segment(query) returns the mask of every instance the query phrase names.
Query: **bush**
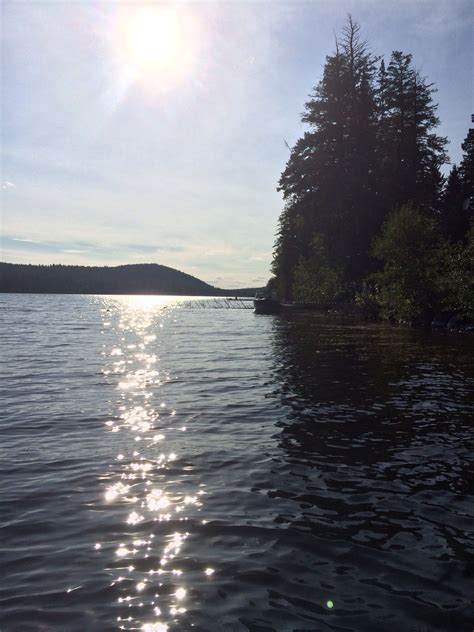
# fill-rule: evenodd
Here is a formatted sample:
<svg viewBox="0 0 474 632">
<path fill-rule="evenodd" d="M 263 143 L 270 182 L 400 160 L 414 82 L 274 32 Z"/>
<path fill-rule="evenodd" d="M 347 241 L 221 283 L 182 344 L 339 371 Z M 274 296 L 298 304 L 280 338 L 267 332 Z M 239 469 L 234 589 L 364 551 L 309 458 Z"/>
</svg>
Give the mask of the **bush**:
<svg viewBox="0 0 474 632">
<path fill-rule="evenodd" d="M 443 250 L 443 256 L 445 268 L 445 275 L 441 277 L 440 282 L 444 283 L 443 290 L 443 306 L 446 310 L 457 311 L 464 316 L 470 317 L 474 317 L 474 226 L 467 232 L 467 243 L 465 246 L 460 242 L 453 244 L 445 244 Z"/>
<path fill-rule="evenodd" d="M 354 302 L 359 311 L 359 313 L 365 317 L 374 319 L 379 316 L 379 306 L 376 293 L 369 283 L 363 283 L 361 290 L 355 293 Z"/>
<path fill-rule="evenodd" d="M 331 262 L 322 235 L 315 233 L 311 243 L 311 254 L 309 258 L 300 257 L 299 261 L 294 270 L 293 294 L 295 301 L 304 302 L 326 303 L 335 301 L 341 293 L 343 285 L 343 276 L 342 269 Z"/>
<path fill-rule="evenodd" d="M 377 288 L 376 297 L 385 317 L 400 321 L 409 322 L 430 317 L 443 303 L 442 297 L 447 291 L 445 262 L 447 244 L 440 235 L 433 221 L 411 205 L 404 205 L 390 215 L 384 225 L 381 236 L 376 239 L 373 251 L 374 256 L 383 262 L 383 270 L 373 276 Z"/>
</svg>

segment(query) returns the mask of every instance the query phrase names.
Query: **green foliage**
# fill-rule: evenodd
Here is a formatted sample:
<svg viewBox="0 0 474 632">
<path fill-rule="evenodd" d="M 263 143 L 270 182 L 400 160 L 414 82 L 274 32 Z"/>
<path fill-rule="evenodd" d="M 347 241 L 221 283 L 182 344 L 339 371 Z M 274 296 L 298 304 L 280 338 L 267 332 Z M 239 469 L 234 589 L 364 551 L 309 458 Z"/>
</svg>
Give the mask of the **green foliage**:
<svg viewBox="0 0 474 632">
<path fill-rule="evenodd" d="M 467 235 L 467 244 L 465 248 L 462 268 L 465 279 L 464 290 L 461 290 L 461 301 L 465 314 L 473 318 L 474 318 L 474 224 L 472 224 Z"/>
<path fill-rule="evenodd" d="M 378 317 L 380 311 L 377 296 L 372 286 L 372 284 L 364 283 L 362 289 L 358 292 L 356 292 L 354 302 L 359 311 L 359 313 L 367 318 L 373 319 Z"/>
<path fill-rule="evenodd" d="M 443 261 L 444 267 L 444 274 L 439 278 L 442 285 L 442 307 L 447 310 L 452 311 L 457 311 L 465 316 L 474 317 L 474 226 L 472 226 L 467 234 L 467 243 L 465 245 L 460 242 L 454 243 L 445 242 L 438 258 Z"/>
<path fill-rule="evenodd" d="M 474 268 L 474 231 L 472 229 L 468 246 L 464 247 L 461 243 L 453 244 L 444 238 L 433 220 L 424 213 L 410 205 L 405 205 L 390 215 L 384 226 L 382 234 L 374 243 L 374 256 L 384 263 L 383 270 L 373 276 L 377 289 L 377 300 L 385 316 L 400 321 L 409 322 L 428 317 L 439 311 L 459 311 L 467 315 L 473 310 L 474 298 L 473 278 Z"/>
<path fill-rule="evenodd" d="M 341 269 L 337 265 L 332 263 L 325 246 L 323 237 L 319 234 L 314 234 L 311 244 L 311 254 L 308 258 L 301 257 L 296 266 L 294 273 L 294 277 L 293 294 L 296 301 L 301 302 L 328 303 L 336 300 L 342 289 L 343 277 Z"/>
<path fill-rule="evenodd" d="M 373 252 L 375 257 L 384 263 L 383 271 L 373 276 L 377 287 L 377 299 L 385 316 L 401 321 L 413 321 L 436 309 L 438 301 L 437 288 L 440 270 L 439 261 L 437 256 L 440 240 L 432 220 L 411 205 L 405 205 L 390 215 L 383 228 L 382 235 L 376 239 Z"/>
</svg>

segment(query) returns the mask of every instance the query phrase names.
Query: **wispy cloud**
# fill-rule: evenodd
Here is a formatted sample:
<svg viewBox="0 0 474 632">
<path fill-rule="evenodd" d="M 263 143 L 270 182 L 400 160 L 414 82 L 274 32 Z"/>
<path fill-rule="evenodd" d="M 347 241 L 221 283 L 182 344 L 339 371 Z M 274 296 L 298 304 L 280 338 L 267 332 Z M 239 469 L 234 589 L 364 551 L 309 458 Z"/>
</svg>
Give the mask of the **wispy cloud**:
<svg viewBox="0 0 474 632">
<path fill-rule="evenodd" d="M 46 253 L 55 252 L 64 252 L 75 253 L 84 252 L 92 248 L 92 244 L 86 244 L 80 242 L 81 246 L 77 243 L 71 244 L 67 242 L 57 241 L 45 241 L 24 237 L 19 237 L 8 235 L 2 235 L 0 238 L 0 243 L 4 249 L 9 248 L 9 249 L 26 251 L 41 251 Z M 86 245 L 86 248 L 80 247 Z"/>
<path fill-rule="evenodd" d="M 33 250 L 47 253 L 84 254 L 88 253 L 97 255 L 100 257 L 110 257 L 115 258 L 119 252 L 125 259 L 129 256 L 139 255 L 141 258 L 160 253 L 168 252 L 171 253 L 179 253 L 185 251 L 185 247 L 177 245 L 142 244 L 140 243 L 113 243 L 77 241 L 62 241 L 41 240 L 25 237 L 20 237 L 8 235 L 0 236 L 0 242 L 4 248 L 19 249 L 23 251 Z"/>
</svg>

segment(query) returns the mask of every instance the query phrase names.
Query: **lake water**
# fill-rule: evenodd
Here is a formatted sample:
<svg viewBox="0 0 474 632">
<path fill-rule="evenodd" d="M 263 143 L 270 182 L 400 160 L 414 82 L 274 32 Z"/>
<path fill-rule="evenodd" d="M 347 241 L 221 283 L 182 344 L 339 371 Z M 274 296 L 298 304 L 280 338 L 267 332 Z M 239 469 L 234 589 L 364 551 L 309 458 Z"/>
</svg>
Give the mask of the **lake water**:
<svg viewBox="0 0 474 632">
<path fill-rule="evenodd" d="M 474 338 L 459 335 L 355 323 L 309 314 L 259 316 L 248 310 L 189 309 L 180 299 L 145 297 L 2 295 L 0 301 L 2 334 L 0 548 L 0 630 L 4 632 L 141 630 L 145 631 L 252 632 L 472 630 L 474 623 L 474 502 Z"/>
</svg>

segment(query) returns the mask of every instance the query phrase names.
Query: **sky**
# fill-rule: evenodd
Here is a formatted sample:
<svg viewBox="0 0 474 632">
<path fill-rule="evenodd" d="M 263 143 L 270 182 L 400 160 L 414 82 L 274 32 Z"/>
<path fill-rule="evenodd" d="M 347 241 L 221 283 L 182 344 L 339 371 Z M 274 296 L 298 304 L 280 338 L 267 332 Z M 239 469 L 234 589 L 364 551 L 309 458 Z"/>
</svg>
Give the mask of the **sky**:
<svg viewBox="0 0 474 632">
<path fill-rule="evenodd" d="M 165 3 L 3 0 L 1 4 L 2 103 L 1 120 L 1 260 L 19 263 L 102 265 L 157 263 L 174 267 L 224 289 L 262 285 L 268 280 L 277 221 L 282 208 L 282 198 L 276 187 L 292 146 L 305 130 L 300 118 L 306 99 L 320 79 L 326 56 L 334 51 L 334 38 L 349 14 L 359 23 L 372 51 L 387 58 L 394 49 L 413 54 L 415 66 L 438 88 L 440 134 L 448 137 L 451 162 L 458 162 L 473 110 L 473 12 L 470 0 L 340 0 L 235 2 L 231 1 Z"/>
</svg>

